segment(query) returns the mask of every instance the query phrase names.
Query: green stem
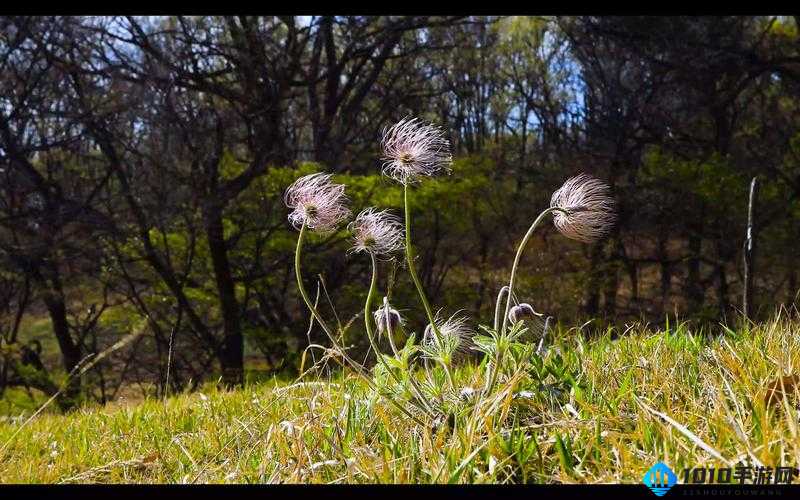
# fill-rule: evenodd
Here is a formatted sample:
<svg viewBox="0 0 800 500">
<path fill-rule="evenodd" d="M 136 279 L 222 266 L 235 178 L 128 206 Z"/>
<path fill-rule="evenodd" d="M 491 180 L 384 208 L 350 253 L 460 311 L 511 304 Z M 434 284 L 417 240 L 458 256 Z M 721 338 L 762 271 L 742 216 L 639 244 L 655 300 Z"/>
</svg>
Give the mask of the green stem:
<svg viewBox="0 0 800 500">
<path fill-rule="evenodd" d="M 425 397 L 423 396 L 422 391 L 414 377 L 413 367 L 408 367 L 405 375 L 409 382 L 416 397 L 426 409 L 431 416 L 435 413 Z M 387 314 L 384 318 L 390 344 L 396 358 L 402 358 L 394 343 L 393 338 L 394 333 Z M 383 303 L 384 307 L 384 311 L 388 312 L 390 308 L 387 297 L 384 297 Z"/>
<path fill-rule="evenodd" d="M 503 286 L 498 293 L 495 309 L 494 323 L 493 324 L 495 332 L 498 332 L 499 326 L 499 322 L 500 308 L 503 295 L 509 290 L 508 286 Z"/>
<path fill-rule="evenodd" d="M 298 288 L 304 301 L 314 317 L 326 333 L 333 346 L 347 362 L 351 364 L 366 383 L 374 390 L 383 396 L 393 405 L 404 414 L 420 425 L 426 425 L 413 415 L 405 408 L 397 402 L 390 396 L 380 390 L 368 376 L 364 372 L 364 368 L 358 363 L 350 358 L 342 348 L 337 343 L 329 327 L 310 300 L 309 296 L 303 284 L 301 270 L 301 263 L 302 247 L 305 241 L 306 229 L 305 223 L 301 228 L 298 239 L 295 257 L 295 266 Z"/>
<path fill-rule="evenodd" d="M 426 409 L 430 416 L 436 414 L 428 402 L 426 398 L 423 396 L 422 391 L 414 377 L 414 371 L 409 369 L 406 376 L 417 398 L 423 405 Z"/>
<path fill-rule="evenodd" d="M 405 233 L 406 256 L 410 274 L 415 285 L 435 336 L 437 342 L 441 342 L 441 334 L 434 318 L 433 312 L 416 271 L 414 264 L 414 252 L 411 235 L 411 216 L 409 200 L 409 191 L 408 184 L 404 184 Z M 445 371 L 452 387 L 454 388 L 451 376 L 447 367 L 445 366 Z M 426 361 L 425 366 L 426 372 L 428 369 L 428 365 Z"/>
<path fill-rule="evenodd" d="M 522 254 L 529 240 L 539 225 L 546 216 L 556 211 L 569 212 L 558 207 L 551 207 L 541 212 L 531 225 L 526 233 L 517 250 L 512 268 L 511 275 L 508 287 L 505 311 L 503 315 L 502 324 L 498 335 L 502 337 L 505 333 L 514 287 L 516 276 Z M 493 387 L 497 377 L 502 359 L 503 353 L 501 349 L 497 349 L 497 354 L 495 362 L 491 367 L 491 373 L 485 388 L 486 394 Z"/>
<path fill-rule="evenodd" d="M 447 379 L 451 389 L 455 390 L 455 385 L 451 374 L 449 370 L 448 364 L 443 361 L 444 360 L 438 359 L 440 360 L 437 360 L 442 366 Z"/>
<path fill-rule="evenodd" d="M 385 313 L 384 319 L 387 332 L 388 339 L 393 353 L 396 357 L 401 357 L 393 339 L 393 331 L 388 317 L 389 305 L 388 301 L 386 297 L 384 297 L 383 305 L 383 309 Z"/>
<path fill-rule="evenodd" d="M 369 252 L 371 258 L 372 268 L 372 276 L 369 291 L 365 302 L 364 313 L 364 318 L 367 335 L 371 346 L 375 353 L 378 360 L 382 364 L 397 383 L 401 383 L 399 377 L 395 374 L 393 370 L 384 359 L 375 341 L 371 321 L 370 322 L 372 302 L 377 282 L 377 264 L 375 256 L 372 252 Z"/>
<path fill-rule="evenodd" d="M 359 372 L 363 371 L 363 367 L 358 363 L 351 359 L 339 345 L 334 336 L 332 331 L 311 301 L 303 283 L 301 271 L 301 264 L 302 248 L 305 241 L 306 233 L 306 225 L 304 224 L 301 228 L 298 238 L 295 256 L 295 269 L 298 288 L 304 301 L 314 317 L 326 333 L 333 346 L 343 357 L 347 361 L 355 366 Z"/>
<path fill-rule="evenodd" d="M 433 312 L 426 296 L 420 280 L 417 274 L 414 264 L 414 251 L 411 236 L 411 218 L 408 191 L 408 184 L 404 184 L 405 228 L 406 250 L 406 256 L 410 274 L 419 294 L 422 303 L 434 332 L 438 339 L 440 335 L 438 328 L 435 322 Z"/>
<path fill-rule="evenodd" d="M 518 248 L 512 268 L 511 275 L 508 287 L 508 296 L 502 322 L 501 332 L 504 333 L 506 326 L 514 289 L 516 275 L 522 254 L 529 240 L 538 226 L 545 217 L 551 213 L 557 211 L 561 211 L 567 214 L 567 211 L 557 207 L 550 207 L 540 213 L 528 230 Z"/>
<path fill-rule="evenodd" d="M 370 253 L 372 268 L 372 276 L 369 290 L 365 304 L 364 313 L 365 325 L 369 342 L 372 348 L 375 352 L 377 358 L 396 382 L 402 385 L 400 378 L 396 375 L 394 371 L 383 358 L 375 340 L 370 318 L 371 318 L 370 312 L 372 307 L 372 301 L 375 291 L 377 283 L 377 263 L 375 255 L 371 252 Z M 416 387 L 412 384 L 414 395 L 420 401 L 423 406 L 423 410 L 430 414 L 431 411 L 422 395 L 416 391 Z M 387 334 L 391 337 L 392 333 L 388 318 L 386 319 Z"/>
</svg>

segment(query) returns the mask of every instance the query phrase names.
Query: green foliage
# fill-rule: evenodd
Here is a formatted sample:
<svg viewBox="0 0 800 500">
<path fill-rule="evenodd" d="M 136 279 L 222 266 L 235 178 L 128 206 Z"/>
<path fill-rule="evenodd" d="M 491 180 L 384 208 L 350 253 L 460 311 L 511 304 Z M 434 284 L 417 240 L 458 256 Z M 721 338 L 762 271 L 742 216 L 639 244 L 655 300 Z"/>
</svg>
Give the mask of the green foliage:
<svg viewBox="0 0 800 500">
<path fill-rule="evenodd" d="M 734 220 L 742 220 L 746 215 L 747 206 L 746 202 L 750 178 L 747 173 L 737 169 L 716 153 L 706 160 L 692 159 L 688 160 L 679 158 L 668 153 L 659 148 L 648 149 L 641 172 L 643 181 L 651 185 L 662 186 L 665 191 L 677 192 L 700 202 L 703 211 Z M 705 217 L 705 213 L 697 213 L 697 217 Z"/>
</svg>

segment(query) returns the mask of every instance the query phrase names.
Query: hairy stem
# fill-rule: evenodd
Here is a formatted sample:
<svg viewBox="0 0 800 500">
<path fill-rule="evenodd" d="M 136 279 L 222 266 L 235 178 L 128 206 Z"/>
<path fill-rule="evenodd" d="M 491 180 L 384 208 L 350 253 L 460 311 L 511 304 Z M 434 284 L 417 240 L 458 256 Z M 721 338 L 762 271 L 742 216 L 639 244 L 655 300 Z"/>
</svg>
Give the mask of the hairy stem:
<svg viewBox="0 0 800 500">
<path fill-rule="evenodd" d="M 409 367 L 405 375 L 409 382 L 412 388 L 412 391 L 431 416 L 435 413 L 426 399 L 423 395 L 422 391 L 414 377 L 413 367 Z M 395 345 L 393 338 L 394 332 L 392 328 L 391 323 L 388 318 L 388 313 L 390 307 L 387 296 L 384 296 L 383 303 L 384 311 L 387 313 L 384 317 L 385 325 L 390 344 L 394 354 L 399 359 L 401 356 Z M 413 361 L 411 363 L 413 366 Z"/>
<path fill-rule="evenodd" d="M 448 364 L 444 360 L 438 359 L 440 360 L 437 360 L 442 366 L 447 379 L 451 389 L 455 390 L 455 386 L 454 381 L 450 372 Z"/>
<path fill-rule="evenodd" d="M 499 327 L 499 319 L 501 302 L 504 295 L 506 293 L 509 291 L 509 287 L 506 285 L 501 288 L 498 294 L 496 301 L 494 321 L 493 326 L 496 333 Z"/>
<path fill-rule="evenodd" d="M 371 313 L 372 301 L 375 291 L 377 283 L 377 263 L 375 255 L 369 251 L 371 257 L 372 275 L 369 291 L 365 302 L 364 315 L 365 325 L 368 338 L 371 346 L 375 353 L 377 358 L 396 382 L 402 385 L 402 382 L 385 360 L 382 355 L 374 338 L 374 334 L 371 323 Z M 420 400 L 423 410 L 430 413 L 430 409 L 425 400 L 412 384 L 414 394 L 416 398 Z M 392 332 L 387 318 L 385 318 L 387 329 L 387 333 L 391 339 Z"/>
<path fill-rule="evenodd" d="M 556 211 L 561 211 L 568 214 L 566 210 L 556 207 L 551 207 L 541 212 L 531 225 L 526 233 L 517 250 L 513 264 L 509 282 L 505 309 L 502 320 L 502 326 L 497 334 L 502 337 L 505 334 L 509 311 L 512 300 L 516 275 L 523 252 L 529 240 L 539 225 L 544 219 L 548 215 Z M 502 361 L 503 354 L 502 350 L 498 348 L 496 358 L 490 369 L 490 373 L 485 390 L 487 394 L 494 385 L 499 371 L 499 367 Z M 500 300 L 500 295 L 497 299 Z"/>
<path fill-rule="evenodd" d="M 388 317 L 389 305 L 387 297 L 384 297 L 383 302 L 383 307 L 385 314 L 384 319 L 389 341 L 391 349 L 396 357 L 400 356 L 399 352 L 395 344 L 393 337 L 393 333 L 390 322 Z"/>
<path fill-rule="evenodd" d="M 305 303 L 309 310 L 328 336 L 334 348 L 341 354 L 343 358 L 354 366 L 359 372 L 363 372 L 363 367 L 358 363 L 350 358 L 346 353 L 343 348 L 340 347 L 333 334 L 332 331 L 316 308 L 312 303 L 303 283 L 301 271 L 301 263 L 302 249 L 305 239 L 307 227 L 304 223 L 300 231 L 298 238 L 295 256 L 295 265 L 296 277 L 298 288 Z"/>
<path fill-rule="evenodd" d="M 406 256 L 410 274 L 415 285 L 428 318 L 437 342 L 441 342 L 441 334 L 434 318 L 433 312 L 416 271 L 414 264 L 415 255 L 412 243 L 411 232 L 411 217 L 409 201 L 409 191 L 408 184 L 404 184 L 405 230 Z M 446 365 L 444 368 L 452 388 L 453 387 L 452 378 Z M 429 367 L 426 359 L 424 366 L 427 372 Z"/>
<path fill-rule="evenodd" d="M 400 379 L 397 376 L 392 369 L 384 359 L 376 343 L 370 319 L 371 317 L 370 310 L 371 312 L 372 302 L 377 282 L 377 264 L 375 256 L 372 252 L 369 252 L 371 258 L 372 270 L 372 274 L 370 286 L 365 303 L 364 310 L 364 318 L 367 336 L 371 346 L 375 353 L 378 360 L 386 369 L 392 377 L 397 383 L 401 383 Z"/>
<path fill-rule="evenodd" d="M 344 350 L 338 345 L 332 332 L 316 308 L 311 302 L 308 294 L 303 284 L 301 270 L 301 261 L 302 249 L 305 239 L 307 226 L 303 223 L 298 238 L 295 256 L 295 266 L 298 288 L 304 301 L 314 317 L 321 326 L 328 336 L 333 346 L 346 361 L 351 364 L 366 383 L 374 390 L 383 396 L 393 405 L 404 414 L 420 425 L 424 424 L 390 396 L 380 390 L 368 376 L 364 372 L 364 368 L 358 363 L 350 358 Z"/>
<path fill-rule="evenodd" d="M 433 330 L 438 339 L 440 335 L 438 328 L 435 322 L 433 313 L 415 268 L 414 263 L 415 256 L 411 236 L 411 219 L 409 201 L 409 194 L 408 184 L 404 184 L 404 191 L 405 225 L 406 252 L 406 256 L 410 274 L 415 285 Z"/>
</svg>

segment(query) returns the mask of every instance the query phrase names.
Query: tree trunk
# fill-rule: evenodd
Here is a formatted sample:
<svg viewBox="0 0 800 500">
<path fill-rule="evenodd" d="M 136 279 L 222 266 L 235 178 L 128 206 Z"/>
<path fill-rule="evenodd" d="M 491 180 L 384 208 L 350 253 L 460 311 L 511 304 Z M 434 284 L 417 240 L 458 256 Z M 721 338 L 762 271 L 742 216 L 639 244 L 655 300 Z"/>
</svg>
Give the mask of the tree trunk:
<svg viewBox="0 0 800 500">
<path fill-rule="evenodd" d="M 686 285 L 686 295 L 688 302 L 688 310 L 690 314 L 698 312 L 702 309 L 704 298 L 704 291 L 700 282 L 700 259 L 702 247 L 702 222 L 700 219 L 701 215 L 697 215 L 698 220 L 694 223 L 688 238 L 689 255 L 687 264 L 688 270 L 688 275 Z"/>
<path fill-rule="evenodd" d="M 206 232 L 214 273 L 224 325 L 224 338 L 219 354 L 219 359 L 222 371 L 223 384 L 227 387 L 242 386 L 244 381 L 243 362 L 244 343 L 241 328 L 239 307 L 235 293 L 235 286 L 229 262 L 223 228 L 222 211 L 218 206 L 206 207 L 205 221 L 206 225 Z"/>
<path fill-rule="evenodd" d="M 748 221 L 744 252 L 744 282 L 743 305 L 743 313 L 746 318 L 751 319 L 753 312 L 753 278 L 755 273 L 754 266 L 756 244 L 755 243 L 755 236 L 757 229 L 755 222 L 755 205 L 758 189 L 757 176 L 751 180 L 748 208 Z"/>
<path fill-rule="evenodd" d="M 67 375 L 72 374 L 81 361 L 81 346 L 74 342 L 70 334 L 64 297 L 59 278 L 55 276 L 51 281 L 50 288 L 44 295 L 43 299 L 51 319 L 54 334 L 58 342 L 62 357 L 62 363 Z M 62 410 L 72 409 L 78 402 L 81 390 L 81 381 L 79 376 L 74 374 L 69 380 L 61 395 L 58 399 L 58 403 Z"/>
</svg>

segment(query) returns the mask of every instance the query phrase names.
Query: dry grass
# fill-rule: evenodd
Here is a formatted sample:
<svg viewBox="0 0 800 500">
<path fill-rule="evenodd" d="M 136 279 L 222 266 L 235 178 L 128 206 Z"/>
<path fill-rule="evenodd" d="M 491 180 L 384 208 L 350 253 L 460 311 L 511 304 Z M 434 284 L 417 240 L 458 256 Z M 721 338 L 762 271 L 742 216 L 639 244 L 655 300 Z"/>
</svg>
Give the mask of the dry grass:
<svg viewBox="0 0 800 500">
<path fill-rule="evenodd" d="M 42 415 L 17 432 L 19 423 L 0 423 L 0 482 L 170 482 L 259 482 L 372 483 L 639 482 L 645 471 L 657 461 L 665 461 L 681 478 L 684 467 L 724 465 L 741 461 L 772 466 L 800 464 L 797 387 L 786 387 L 766 405 L 767 387 L 779 379 L 800 373 L 800 320 L 782 315 L 765 324 L 707 335 L 676 324 L 661 332 L 635 328 L 614 342 L 607 335 L 587 342 L 572 330 L 562 330 L 542 363 L 529 362 L 504 374 L 500 387 L 486 399 L 467 400 L 449 420 L 416 425 L 350 375 L 330 380 L 307 379 L 293 384 L 262 384 L 231 392 L 219 392 L 211 386 L 198 393 L 177 396 L 167 401 L 148 400 L 134 407 L 87 408 L 66 416 Z M 459 386 L 480 387 L 484 371 L 476 365 L 463 365 L 454 375 Z"/>
</svg>

